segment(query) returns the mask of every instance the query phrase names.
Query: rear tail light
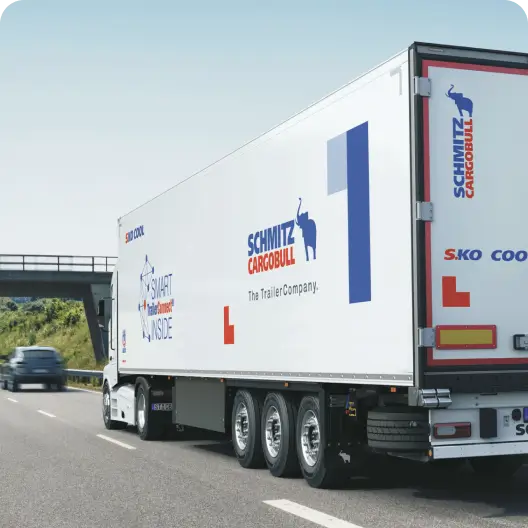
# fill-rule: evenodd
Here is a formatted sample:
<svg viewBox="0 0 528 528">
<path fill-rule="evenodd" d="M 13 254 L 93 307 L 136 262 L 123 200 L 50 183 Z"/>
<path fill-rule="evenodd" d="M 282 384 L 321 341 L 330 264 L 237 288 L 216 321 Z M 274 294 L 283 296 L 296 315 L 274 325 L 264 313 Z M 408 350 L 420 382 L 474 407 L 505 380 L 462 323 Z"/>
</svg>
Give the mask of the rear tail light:
<svg viewBox="0 0 528 528">
<path fill-rule="evenodd" d="M 452 423 L 434 424 L 433 429 L 433 434 L 436 439 L 441 439 L 467 438 L 471 437 L 471 422 L 464 422 L 462 423 Z"/>
</svg>

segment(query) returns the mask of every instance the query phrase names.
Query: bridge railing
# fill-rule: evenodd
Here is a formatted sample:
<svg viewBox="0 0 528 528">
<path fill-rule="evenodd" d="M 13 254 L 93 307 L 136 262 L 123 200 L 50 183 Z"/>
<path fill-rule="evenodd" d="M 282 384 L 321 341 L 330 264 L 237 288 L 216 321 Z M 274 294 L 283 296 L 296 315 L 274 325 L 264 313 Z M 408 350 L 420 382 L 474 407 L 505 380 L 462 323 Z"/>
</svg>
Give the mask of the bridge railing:
<svg viewBox="0 0 528 528">
<path fill-rule="evenodd" d="M 56 255 L 28 255 L 6 254 L 0 254 L 0 271 L 4 270 L 13 271 L 45 271 L 90 272 L 94 273 L 107 272 L 112 272 L 117 261 L 117 257 L 101 256 L 78 256 Z"/>
</svg>

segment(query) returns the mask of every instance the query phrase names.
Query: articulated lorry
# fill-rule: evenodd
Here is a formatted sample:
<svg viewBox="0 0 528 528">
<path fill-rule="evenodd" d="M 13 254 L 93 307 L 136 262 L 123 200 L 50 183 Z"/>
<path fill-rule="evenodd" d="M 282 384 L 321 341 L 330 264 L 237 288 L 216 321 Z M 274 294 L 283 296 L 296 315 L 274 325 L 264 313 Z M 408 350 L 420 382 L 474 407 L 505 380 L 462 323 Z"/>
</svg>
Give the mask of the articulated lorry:
<svg viewBox="0 0 528 528">
<path fill-rule="evenodd" d="M 172 428 L 193 427 L 229 434 L 238 460 L 244 468 L 267 467 L 276 478 L 301 474 L 313 488 L 337 486 L 374 453 L 424 461 L 469 461 L 477 473 L 509 477 L 524 463 L 528 450 L 528 306 L 528 254 L 524 126 L 528 123 L 528 54 L 419 43 L 414 45 L 229 155 L 119 219 L 118 263 L 112 278 L 112 299 L 100 307 L 109 311 L 110 361 L 104 370 L 103 415 L 107 429 L 135 426 L 142 440 L 156 439 Z"/>
</svg>

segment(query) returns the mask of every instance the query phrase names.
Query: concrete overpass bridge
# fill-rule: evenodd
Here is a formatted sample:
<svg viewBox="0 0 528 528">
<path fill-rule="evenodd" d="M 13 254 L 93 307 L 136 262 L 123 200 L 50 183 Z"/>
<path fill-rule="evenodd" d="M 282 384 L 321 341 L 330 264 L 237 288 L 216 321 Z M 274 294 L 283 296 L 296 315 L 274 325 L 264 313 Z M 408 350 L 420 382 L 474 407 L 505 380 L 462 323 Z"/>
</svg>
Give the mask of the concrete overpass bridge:
<svg viewBox="0 0 528 528">
<path fill-rule="evenodd" d="M 96 361 L 104 361 L 108 356 L 109 343 L 108 332 L 101 327 L 108 328 L 109 310 L 105 310 L 104 316 L 99 316 L 97 308 L 100 300 L 110 298 L 111 294 L 110 288 L 112 271 L 117 261 L 117 257 L 81 256 L 49 255 L 21 255 L 5 254 L 0 256 L 0 297 L 65 297 L 82 299 L 88 324 Z"/>
</svg>

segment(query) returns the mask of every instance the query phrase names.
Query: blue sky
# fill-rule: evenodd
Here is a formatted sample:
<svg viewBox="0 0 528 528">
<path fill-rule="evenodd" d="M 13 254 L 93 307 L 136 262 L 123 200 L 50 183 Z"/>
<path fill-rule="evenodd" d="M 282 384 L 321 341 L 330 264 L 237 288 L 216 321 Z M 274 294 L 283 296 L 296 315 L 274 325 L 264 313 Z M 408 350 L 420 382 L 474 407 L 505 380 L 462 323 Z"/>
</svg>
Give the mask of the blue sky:
<svg viewBox="0 0 528 528">
<path fill-rule="evenodd" d="M 105 0 L 21 0 L 6 9 L 0 24 L 0 253 L 95 254 L 116 255 L 116 218 L 317 100 L 417 40 L 528 52 L 528 22 L 520 7 L 506 0 L 282 0 L 255 1 Z"/>
</svg>

